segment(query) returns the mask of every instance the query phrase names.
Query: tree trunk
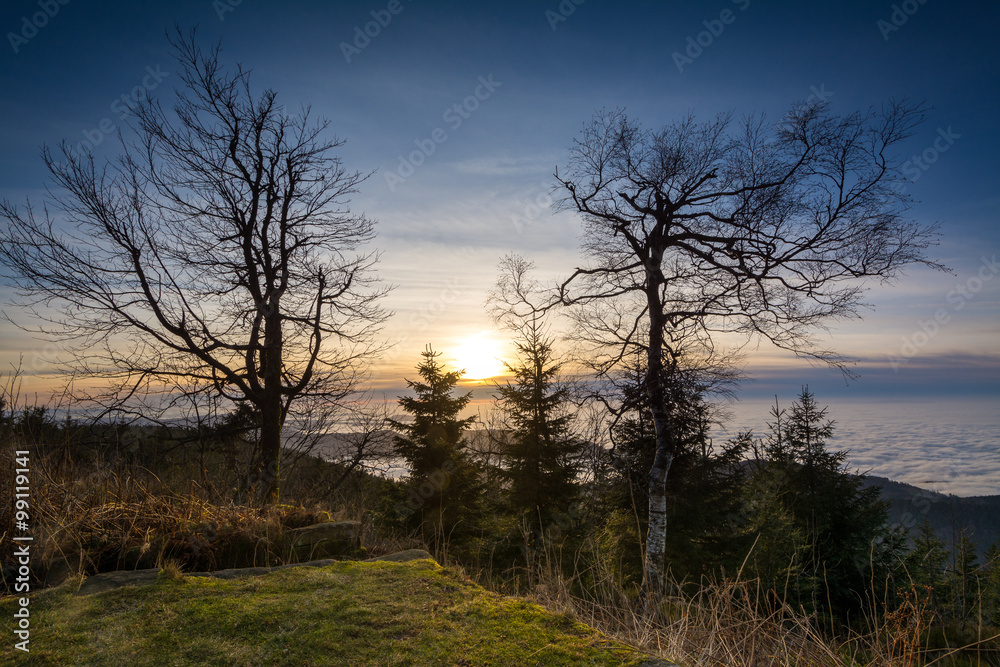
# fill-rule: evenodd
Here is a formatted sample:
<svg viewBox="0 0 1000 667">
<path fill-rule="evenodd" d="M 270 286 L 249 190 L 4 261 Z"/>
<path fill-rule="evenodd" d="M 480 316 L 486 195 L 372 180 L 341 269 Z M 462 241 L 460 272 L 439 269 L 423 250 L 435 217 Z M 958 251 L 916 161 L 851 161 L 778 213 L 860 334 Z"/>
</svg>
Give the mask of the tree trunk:
<svg viewBox="0 0 1000 667">
<path fill-rule="evenodd" d="M 642 589 L 642 597 L 648 610 L 653 609 L 661 597 L 665 575 L 665 551 L 667 532 L 666 483 L 673 456 L 668 447 L 661 445 L 660 427 L 657 421 L 657 448 L 654 463 L 649 474 L 649 523 L 647 535 L 646 560 L 644 568 L 644 577 Z"/>
<path fill-rule="evenodd" d="M 281 368 L 282 364 L 282 337 L 281 320 L 276 302 L 268 305 L 272 312 L 266 316 L 265 324 L 264 348 L 262 352 L 262 364 L 263 388 L 261 406 L 261 456 L 257 472 L 257 480 L 259 488 L 259 496 L 264 503 L 277 503 L 279 496 L 279 486 L 281 435 L 283 417 Z"/>
<path fill-rule="evenodd" d="M 666 324 L 659 296 L 658 266 L 649 272 L 647 291 L 650 321 L 647 363 L 646 390 L 655 430 L 656 448 L 653 464 L 648 474 L 649 490 L 649 520 L 641 599 L 645 612 L 650 613 L 656 608 L 662 596 L 665 577 L 665 551 L 667 535 L 667 507 L 666 482 L 674 454 L 672 429 L 663 380 L 664 328 Z"/>
<path fill-rule="evenodd" d="M 648 527 L 642 596 L 648 609 L 657 603 L 661 595 L 665 574 L 665 551 L 667 535 L 667 503 L 666 484 L 673 457 L 671 425 L 663 394 L 662 381 L 651 373 L 651 377 L 647 381 L 647 388 L 656 436 L 656 450 L 653 464 L 648 474 L 649 490 L 649 523 Z"/>
</svg>

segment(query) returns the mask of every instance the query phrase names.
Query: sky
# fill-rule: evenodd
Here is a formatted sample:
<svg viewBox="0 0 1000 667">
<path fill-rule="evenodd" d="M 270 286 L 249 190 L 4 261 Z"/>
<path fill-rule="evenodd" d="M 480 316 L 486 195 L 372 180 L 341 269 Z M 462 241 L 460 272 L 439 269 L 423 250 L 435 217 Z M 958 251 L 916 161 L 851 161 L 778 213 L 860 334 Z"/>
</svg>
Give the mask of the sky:
<svg viewBox="0 0 1000 667">
<path fill-rule="evenodd" d="M 458 366 L 509 352 L 507 338 L 488 319 L 483 304 L 502 256 L 515 251 L 535 262 L 540 280 L 558 280 L 579 265 L 580 218 L 552 207 L 553 175 L 583 125 L 599 108 L 624 107 L 647 127 L 659 127 L 690 112 L 705 120 L 720 112 L 761 113 L 776 121 L 794 103 L 819 96 L 839 114 L 903 98 L 929 106 L 925 121 L 900 150 L 909 163 L 907 191 L 918 201 L 910 214 L 921 223 L 941 223 L 942 238 L 930 256 L 950 266 L 951 274 L 913 267 L 894 285 L 872 287 L 861 320 L 832 323 L 823 341 L 857 363 L 854 382 L 763 345 L 750 347 L 746 398 L 789 397 L 807 382 L 822 401 L 974 399 L 995 416 L 1000 398 L 1000 286 L 996 256 L 1000 242 L 1000 133 L 996 128 L 1000 58 L 995 35 L 1000 6 L 990 2 L 919 0 L 900 2 L 783 3 L 749 0 L 681 3 L 584 0 L 488 3 L 394 0 L 367 2 L 271 2 L 235 0 L 159 3 L 8 0 L 0 10 L 0 138 L 0 198 L 43 203 L 47 178 L 39 148 L 61 141 L 92 146 L 97 157 L 115 155 L 123 99 L 146 94 L 169 102 L 178 79 L 165 34 L 174 24 L 197 28 L 205 46 L 221 40 L 224 63 L 249 66 L 257 89 L 273 88 L 290 109 L 306 103 L 346 142 L 341 154 L 347 167 L 371 173 L 351 207 L 378 220 L 379 277 L 396 287 L 384 304 L 395 313 L 384 334 L 397 344 L 377 363 L 372 383 L 392 397 L 401 391 L 428 343 Z M 7 370 L 20 359 L 29 376 L 48 372 L 59 347 L 28 336 L 8 322 L 1 324 L 0 364 Z M 24 315 L 7 305 L 10 291 L 0 288 L 5 315 L 21 324 Z"/>
</svg>

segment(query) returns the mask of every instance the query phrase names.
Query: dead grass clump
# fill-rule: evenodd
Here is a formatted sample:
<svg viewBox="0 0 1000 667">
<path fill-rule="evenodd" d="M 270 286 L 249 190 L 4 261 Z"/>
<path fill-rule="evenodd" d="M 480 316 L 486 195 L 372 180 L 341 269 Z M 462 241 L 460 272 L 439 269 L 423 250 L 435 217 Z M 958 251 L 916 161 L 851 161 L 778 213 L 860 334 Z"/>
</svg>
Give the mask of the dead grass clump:
<svg viewBox="0 0 1000 667">
<path fill-rule="evenodd" d="M 558 568 L 542 565 L 529 578 L 535 582 L 529 596 L 551 610 L 569 614 L 612 637 L 644 651 L 655 653 L 690 667 L 701 665 L 799 667 L 891 667 L 1000 665 L 1000 644 L 997 636 L 981 636 L 968 641 L 945 643 L 945 649 L 930 647 L 932 615 L 928 594 L 911 585 L 892 611 L 870 612 L 865 631 L 836 637 L 823 629 L 815 617 L 793 608 L 756 580 L 704 579 L 695 587 L 672 582 L 658 607 L 650 613 L 640 613 L 638 590 L 619 587 L 610 572 L 598 572 L 599 564 L 568 578 Z M 586 598 L 574 593 L 580 580 L 589 582 Z M 485 581 L 498 581 L 496 577 L 485 577 Z"/>
<path fill-rule="evenodd" d="M 308 509 L 289 505 L 262 507 L 213 502 L 193 484 L 185 494 L 170 489 L 148 470 L 118 462 L 83 466 L 56 466 L 41 453 L 32 450 L 31 501 L 31 530 L 36 548 L 31 571 L 39 584 L 55 585 L 71 575 L 88 575 L 111 570 L 153 568 L 172 559 L 188 572 L 238 567 L 279 565 L 290 560 L 282 537 L 286 530 L 331 520 L 330 512 L 319 508 Z M 16 445 L 8 439 L 0 451 L 0 464 L 10 469 Z M 5 539 L 0 546 L 0 561 L 9 562 L 14 544 Z M 10 497 L 9 476 L 0 476 L 0 493 Z M 2 517 L 9 535 L 13 517 Z"/>
<path fill-rule="evenodd" d="M 579 620 L 642 650 L 654 652 L 686 665 L 725 665 L 755 667 L 763 665 L 844 665 L 838 647 L 825 640 L 818 631 L 812 618 L 796 613 L 788 606 L 769 599 L 755 581 L 703 581 L 694 593 L 686 593 L 684 587 L 673 585 L 653 614 L 639 613 L 637 591 L 611 590 L 611 583 L 606 581 L 601 595 L 587 601 L 573 595 L 563 579 L 544 578 L 531 594 L 540 604 L 564 612 L 568 607 Z"/>
</svg>

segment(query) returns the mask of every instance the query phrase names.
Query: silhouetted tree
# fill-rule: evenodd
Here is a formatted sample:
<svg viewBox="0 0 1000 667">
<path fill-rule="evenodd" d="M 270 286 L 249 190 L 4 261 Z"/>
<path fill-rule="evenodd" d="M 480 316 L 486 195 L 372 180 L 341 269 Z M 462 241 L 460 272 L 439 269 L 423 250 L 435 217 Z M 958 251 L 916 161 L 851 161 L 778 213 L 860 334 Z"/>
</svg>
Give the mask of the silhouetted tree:
<svg viewBox="0 0 1000 667">
<path fill-rule="evenodd" d="M 562 365 L 554 360 L 551 340 L 546 339 L 537 322 L 529 327 L 523 340 L 514 341 L 519 355 L 515 364 L 505 364 L 514 381 L 496 385 L 497 398 L 511 430 L 505 456 L 505 467 L 501 474 L 509 481 L 508 497 L 510 506 L 519 514 L 526 515 L 530 524 L 537 525 L 540 516 L 543 524 L 552 513 L 565 512 L 576 490 L 574 482 L 579 466 L 578 456 L 583 445 L 570 431 L 571 413 L 566 410 L 568 388 L 557 385 L 557 376 Z"/>
<path fill-rule="evenodd" d="M 529 303 L 536 286 L 528 276 L 532 264 L 514 256 L 508 256 L 501 262 L 497 290 L 491 294 L 490 303 L 497 320 L 516 333 L 517 360 L 512 364 L 503 362 L 514 380 L 495 384 L 497 405 L 506 426 L 503 477 L 509 484 L 506 495 L 510 507 L 533 527 L 542 529 L 550 516 L 566 511 L 576 490 L 575 480 L 580 466 L 579 456 L 584 443 L 571 432 L 573 414 L 568 410 L 569 388 L 557 380 L 563 363 L 556 359 L 553 339 L 547 335 L 541 313 L 533 310 L 522 314 L 512 308 Z"/>
<path fill-rule="evenodd" d="M 949 591 L 949 605 L 952 617 L 963 625 L 969 623 L 978 609 L 984 581 L 980 581 L 981 574 L 975 545 L 967 529 L 963 527 L 954 538 L 951 562 L 946 580 Z"/>
<path fill-rule="evenodd" d="M 421 381 L 406 380 L 416 396 L 398 398 L 400 407 L 413 418 L 411 422 L 389 421 L 401 435 L 395 437 L 396 453 L 405 459 L 410 469 L 408 515 L 417 519 L 414 523 L 422 529 L 426 538 L 451 537 L 463 534 L 472 529 L 478 509 L 481 490 L 476 467 L 468 456 L 465 432 L 476 420 L 475 416 L 463 418 L 458 417 L 471 398 L 471 392 L 455 397 L 452 392 L 462 376 L 463 371 L 446 371 L 437 358 L 441 355 L 429 347 L 422 353 L 423 361 L 417 366 Z"/>
<path fill-rule="evenodd" d="M 29 308 L 48 325 L 46 332 L 76 343 L 77 357 L 69 363 L 71 372 L 103 379 L 110 390 L 96 397 L 105 407 L 119 409 L 144 397 L 149 401 L 134 413 L 148 418 L 155 409 L 176 405 L 176 396 L 219 395 L 237 404 L 250 404 L 260 415 L 259 452 L 253 484 L 266 499 L 277 499 L 282 429 L 299 404 L 335 406 L 354 391 L 373 350 L 373 336 L 385 316 L 376 303 L 384 291 L 373 286 L 368 272 L 378 257 L 358 252 L 374 235 L 374 221 L 349 211 L 346 202 L 366 176 L 346 170 L 333 152 L 344 142 L 323 137 L 329 122 L 311 123 L 307 107 L 296 116 L 286 113 L 272 90 L 254 94 L 247 70 L 223 71 L 219 46 L 206 52 L 197 46 L 194 31 L 185 37 L 179 30 L 173 39 L 182 89 L 170 114 L 155 99 L 143 99 L 130 107 L 131 140 L 122 138 L 122 156 L 101 167 L 90 154 L 75 154 L 64 141 L 59 147 L 63 163 L 47 147 L 42 154 L 58 188 L 52 203 L 63 215 L 59 220 L 3 202 L 0 212 L 7 220 L 0 257 Z"/>
<path fill-rule="evenodd" d="M 860 610 L 872 586 L 885 587 L 902 553 L 903 536 L 888 528 L 888 502 L 881 500 L 881 489 L 875 485 L 864 489 L 863 477 L 852 473 L 846 466 L 847 451 L 830 452 L 825 448 L 834 431 L 834 422 L 826 418 L 826 408 L 820 408 L 808 388 L 804 388 L 789 413 L 774 406 L 772 413 L 771 432 L 764 443 L 765 459 L 757 463 L 749 487 L 749 502 L 759 505 L 751 513 L 750 526 L 759 528 L 776 512 L 784 523 L 789 520 L 801 543 L 788 543 L 786 536 L 774 535 L 783 545 L 793 568 L 779 575 L 796 575 L 784 582 L 771 578 L 771 584 L 793 596 L 798 604 L 827 611 L 845 621 L 851 612 Z M 769 543 L 758 540 L 758 546 L 763 549 L 774 548 Z"/>
<path fill-rule="evenodd" d="M 926 518 L 920 525 L 911 550 L 905 557 L 905 563 L 908 574 L 917 586 L 929 587 L 935 605 L 939 605 L 941 601 L 943 577 L 948 559 L 948 551 L 945 543 L 936 536 L 928 518 Z"/>
<path fill-rule="evenodd" d="M 891 153 L 920 121 L 920 109 L 896 103 L 886 109 L 833 117 L 824 103 L 795 106 L 778 125 L 770 127 L 760 118 L 749 118 L 733 133 L 729 115 L 698 125 L 691 116 L 655 132 L 644 129 L 620 110 L 599 112 L 583 130 L 570 153 L 568 169 L 556 176 L 566 194 L 561 207 L 581 213 L 585 224 L 584 250 L 593 263 L 577 269 L 559 288 L 556 303 L 576 307 L 577 338 L 592 342 L 597 365 L 606 372 L 617 366 L 632 348 L 646 353 L 645 391 L 656 432 L 656 453 L 649 474 L 649 524 L 643 593 L 657 592 L 662 584 L 667 534 L 667 476 L 680 445 L 663 380 L 678 331 L 686 338 L 722 331 L 766 338 L 781 348 L 838 365 L 842 359 L 815 346 L 809 331 L 828 318 L 856 316 L 865 278 L 891 279 L 910 262 L 930 263 L 923 255 L 935 232 L 903 217 L 909 201 L 897 185 L 903 182 L 899 159 Z"/>
</svg>

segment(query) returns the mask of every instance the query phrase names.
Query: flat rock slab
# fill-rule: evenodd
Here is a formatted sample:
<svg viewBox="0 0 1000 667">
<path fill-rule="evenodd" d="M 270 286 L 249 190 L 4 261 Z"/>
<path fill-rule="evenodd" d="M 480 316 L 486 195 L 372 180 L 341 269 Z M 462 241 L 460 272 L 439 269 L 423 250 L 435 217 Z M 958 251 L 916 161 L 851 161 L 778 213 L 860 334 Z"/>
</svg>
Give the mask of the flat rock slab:
<svg viewBox="0 0 1000 667">
<path fill-rule="evenodd" d="M 150 585 L 158 580 L 159 568 L 110 572 L 97 574 L 84 580 L 76 594 L 81 595 L 90 595 L 127 586 Z M 236 568 L 209 572 L 184 573 L 184 577 L 212 577 L 224 579 L 234 579 L 244 577 L 264 575 L 277 570 L 299 567 L 325 567 L 342 561 L 334 559 L 323 559 L 300 563 L 295 563 L 271 567 Z M 421 559 L 434 559 L 427 551 L 415 549 L 370 559 L 364 562 L 386 561 L 395 562 L 404 562 Z"/>
<path fill-rule="evenodd" d="M 160 570 L 156 568 L 140 570 L 108 572 L 94 575 L 84 580 L 76 594 L 81 595 L 89 595 L 130 585 L 148 585 L 157 581 Z M 340 561 L 333 559 L 325 559 L 301 563 L 296 563 L 270 567 L 258 567 L 229 569 L 210 572 L 202 572 L 184 573 L 184 577 L 212 577 L 226 579 L 263 575 L 275 571 L 295 567 L 324 567 Z"/>
<path fill-rule="evenodd" d="M 361 523 L 357 521 L 339 521 L 337 522 L 328 522 L 286 531 L 285 536 L 287 543 L 299 558 L 321 558 L 347 554 L 360 548 L 360 540 L 362 529 Z"/>
<path fill-rule="evenodd" d="M 147 585 L 155 583 L 160 569 L 149 569 L 108 572 L 95 575 L 84 580 L 76 594 L 81 595 L 90 595 L 127 586 Z"/>
<path fill-rule="evenodd" d="M 420 549 L 411 549 L 403 551 L 368 559 L 363 562 L 376 562 L 380 561 L 397 562 L 406 562 L 414 560 L 427 559 L 434 560 L 433 556 L 427 551 Z"/>
</svg>

